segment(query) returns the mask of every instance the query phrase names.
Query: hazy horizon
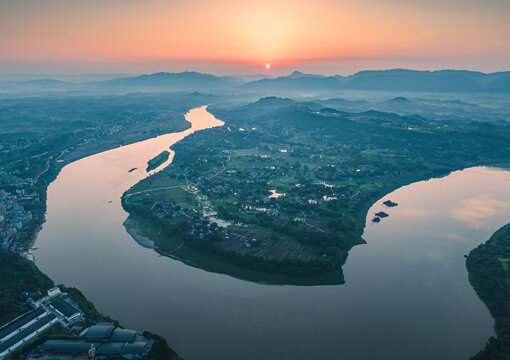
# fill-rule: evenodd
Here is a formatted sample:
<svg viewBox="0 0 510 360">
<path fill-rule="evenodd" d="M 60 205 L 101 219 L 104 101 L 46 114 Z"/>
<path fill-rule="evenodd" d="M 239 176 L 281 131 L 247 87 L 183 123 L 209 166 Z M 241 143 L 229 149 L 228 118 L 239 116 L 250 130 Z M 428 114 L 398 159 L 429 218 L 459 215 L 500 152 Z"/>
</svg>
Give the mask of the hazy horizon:
<svg viewBox="0 0 510 360">
<path fill-rule="evenodd" d="M 429 1 L 425 4 L 419 1 L 392 0 L 383 2 L 364 0 L 354 4 L 343 1 L 321 0 L 313 3 L 283 1 L 274 3 L 267 0 L 238 3 L 232 0 L 195 0 L 184 3 L 176 1 L 153 1 L 148 4 L 139 0 L 119 1 L 110 0 L 92 3 L 81 0 L 69 2 L 54 0 L 42 1 L 24 0 L 18 1 L 6 0 L 0 6 L 0 32 L 9 36 L 0 37 L 0 74 L 29 73 L 150 73 L 162 71 L 177 72 L 188 70 L 226 75 L 253 74 L 263 72 L 265 63 L 271 64 L 270 75 L 283 75 L 295 69 L 310 73 L 347 75 L 367 69 L 407 68 L 421 70 L 454 69 L 488 72 L 503 71 L 510 62 L 510 25 L 507 20 L 510 9 L 510 2 L 502 0 L 477 1 L 467 0 Z"/>
<path fill-rule="evenodd" d="M 41 76 L 52 77 L 68 77 L 93 76 L 104 77 L 113 76 L 115 77 L 148 75 L 160 73 L 174 73 L 195 72 L 204 74 L 208 74 L 220 77 L 225 76 L 237 76 L 241 77 L 260 76 L 267 76 L 274 77 L 289 76 L 295 72 L 300 72 L 306 74 L 322 76 L 332 76 L 336 75 L 348 77 L 364 71 L 380 71 L 401 70 L 434 72 L 439 71 L 467 71 L 478 72 L 487 74 L 505 72 L 510 72 L 510 68 L 504 68 L 494 71 L 486 71 L 475 69 L 449 68 L 422 68 L 398 67 L 376 68 L 362 68 L 358 70 L 339 72 L 329 72 L 309 71 L 305 68 L 293 67 L 287 67 L 271 72 L 262 70 L 249 72 L 232 72 L 234 73 L 216 71 L 213 69 L 210 71 L 191 68 L 183 69 L 156 69 L 148 71 L 126 71 L 124 72 L 102 71 L 65 72 L 67 71 L 43 72 L 0 72 L 0 78 L 19 79 Z"/>
</svg>

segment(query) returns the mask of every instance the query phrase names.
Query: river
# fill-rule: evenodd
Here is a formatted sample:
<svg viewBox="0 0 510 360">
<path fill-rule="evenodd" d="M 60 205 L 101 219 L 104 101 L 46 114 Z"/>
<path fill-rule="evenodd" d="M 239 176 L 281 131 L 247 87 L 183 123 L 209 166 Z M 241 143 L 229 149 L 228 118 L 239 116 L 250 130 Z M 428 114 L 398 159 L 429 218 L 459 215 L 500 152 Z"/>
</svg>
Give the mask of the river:
<svg viewBox="0 0 510 360">
<path fill-rule="evenodd" d="M 120 204 L 121 193 L 147 175 L 145 171 L 147 161 L 194 131 L 223 124 L 202 107 L 190 111 L 185 117 L 193 126 L 186 131 L 165 135 L 91 156 L 66 165 L 48 190 L 47 220 L 37 238 L 36 265 L 56 282 L 80 288 L 101 312 L 119 320 L 124 326 L 140 330 L 147 329 L 162 335 L 181 356 L 189 360 L 244 359 L 427 359 L 466 359 L 481 349 L 493 331 L 493 320 L 468 283 L 464 255 L 510 220 L 510 171 L 480 167 L 455 172 L 443 178 L 419 182 L 400 188 L 377 202 L 369 211 L 364 236 L 368 244 L 354 247 L 344 268 L 346 284 L 338 286 L 297 287 L 256 284 L 194 268 L 138 245 L 125 230 L 123 223 L 127 216 Z M 377 224 L 371 225 L 372 214 L 383 208 L 390 216 Z M 381 203 L 387 199 L 397 202 L 399 207 L 387 209 Z"/>
</svg>

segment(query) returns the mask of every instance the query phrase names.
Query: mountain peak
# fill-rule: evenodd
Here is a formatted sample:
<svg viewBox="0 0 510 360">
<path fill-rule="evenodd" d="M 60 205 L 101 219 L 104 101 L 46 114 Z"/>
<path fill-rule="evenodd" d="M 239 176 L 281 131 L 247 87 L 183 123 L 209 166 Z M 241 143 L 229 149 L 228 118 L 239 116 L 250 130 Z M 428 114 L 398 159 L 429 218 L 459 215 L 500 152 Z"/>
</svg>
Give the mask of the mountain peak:
<svg viewBox="0 0 510 360">
<path fill-rule="evenodd" d="M 288 77 L 300 77 L 305 76 L 305 74 L 299 71 L 295 70 L 295 71 L 291 73 Z"/>
<path fill-rule="evenodd" d="M 400 97 L 396 97 L 390 100 L 391 102 L 410 103 L 411 101 L 405 97 L 401 96 Z"/>
</svg>

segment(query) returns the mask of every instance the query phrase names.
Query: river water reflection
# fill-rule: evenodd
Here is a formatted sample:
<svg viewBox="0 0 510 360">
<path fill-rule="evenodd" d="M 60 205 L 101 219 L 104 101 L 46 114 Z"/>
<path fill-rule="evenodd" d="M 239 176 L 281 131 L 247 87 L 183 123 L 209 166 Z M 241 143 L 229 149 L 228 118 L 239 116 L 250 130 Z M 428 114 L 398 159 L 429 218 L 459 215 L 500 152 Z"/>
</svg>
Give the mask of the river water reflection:
<svg viewBox="0 0 510 360">
<path fill-rule="evenodd" d="M 378 201 L 370 210 L 364 236 L 368 243 L 352 249 L 345 267 L 346 285 L 308 287 L 260 285 L 190 267 L 176 260 L 159 256 L 155 251 L 141 247 L 129 236 L 122 225 L 127 216 L 119 204 L 122 193 L 145 176 L 146 162 L 194 130 L 223 124 L 201 107 L 186 114 L 193 128 L 180 133 L 166 135 L 92 156 L 67 165 L 49 188 L 47 220 L 37 239 L 36 264 L 56 282 L 77 287 L 103 312 L 119 320 L 124 326 L 154 331 L 166 337 L 171 345 L 187 360 L 244 359 L 466 359 L 481 349 L 492 332 L 492 320 L 468 282 L 463 256 L 510 220 L 510 171 L 481 167 L 455 172 L 444 178 L 415 183 L 401 188 Z M 400 206 L 385 210 L 390 216 L 374 226 L 370 222 L 374 213 L 383 208 L 382 201 L 387 199 L 397 202 Z"/>
</svg>

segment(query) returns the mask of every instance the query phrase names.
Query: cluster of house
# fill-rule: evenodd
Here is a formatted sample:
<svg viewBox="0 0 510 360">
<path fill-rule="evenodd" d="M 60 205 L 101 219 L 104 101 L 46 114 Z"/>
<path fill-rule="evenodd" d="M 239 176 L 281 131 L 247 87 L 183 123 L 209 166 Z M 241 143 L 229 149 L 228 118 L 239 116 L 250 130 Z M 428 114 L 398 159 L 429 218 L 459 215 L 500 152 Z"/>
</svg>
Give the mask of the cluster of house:
<svg viewBox="0 0 510 360">
<path fill-rule="evenodd" d="M 175 206 L 171 203 L 163 203 L 159 201 L 155 201 L 152 206 L 151 210 L 156 216 L 161 217 L 168 217 L 175 218 L 180 216 L 184 216 L 186 213 L 185 209 L 178 207 Z"/>
<path fill-rule="evenodd" d="M 88 137 L 82 138 L 81 142 L 77 143 L 77 146 L 82 145 L 89 144 L 94 142 L 98 140 L 99 137 L 105 136 L 112 135 L 121 131 L 125 128 L 121 125 L 115 125 L 110 128 L 106 128 L 103 126 L 99 126 L 91 127 L 90 130 L 96 131 L 95 135 L 92 135 Z"/>
<path fill-rule="evenodd" d="M 251 180 L 265 180 L 271 178 L 275 178 L 288 175 L 285 171 L 280 169 L 278 171 L 275 166 L 267 166 L 263 168 L 265 169 L 258 169 L 250 170 L 247 175 L 248 179 Z"/>
<path fill-rule="evenodd" d="M 7 141 L 0 145 L 0 152 L 4 154 L 8 154 L 12 152 L 17 152 L 25 150 L 33 146 L 34 142 L 32 138 L 26 137 L 20 137 L 16 137 L 16 141 Z M 42 143 L 42 141 L 40 140 L 36 142 Z"/>
<path fill-rule="evenodd" d="M 225 194 L 234 193 L 238 190 L 235 183 L 231 182 L 225 182 L 225 183 L 212 186 L 212 185 L 207 182 L 208 178 L 197 177 L 193 177 L 189 180 L 201 191 L 207 193 L 211 193 L 220 195 Z M 232 175 L 235 170 L 228 170 L 222 173 L 228 176 Z"/>
<path fill-rule="evenodd" d="M 31 193 L 27 193 L 22 189 L 17 189 L 15 194 L 0 189 L 0 248 L 11 248 L 16 251 L 19 246 L 18 241 L 23 234 L 24 229 L 30 226 L 34 220 L 34 218 L 31 211 L 25 209 L 20 203 L 21 202 L 32 200 L 39 200 L 37 195 Z"/>
<path fill-rule="evenodd" d="M 238 213 L 244 215 L 256 214 L 260 212 L 263 212 L 271 216 L 277 216 L 279 213 L 280 205 L 278 204 L 269 204 L 268 207 L 258 207 L 247 205 L 240 205 L 238 208 Z"/>
<path fill-rule="evenodd" d="M 345 198 L 351 200 L 353 200 L 361 195 L 361 190 L 353 190 L 355 191 L 348 192 L 340 195 L 341 198 Z"/>
<path fill-rule="evenodd" d="M 213 233 L 220 233 L 225 240 L 229 240 L 229 232 L 225 229 L 218 226 L 213 225 L 208 218 L 204 217 L 194 217 L 191 223 L 191 229 L 188 234 L 192 235 L 197 236 L 202 239 Z"/>
<path fill-rule="evenodd" d="M 233 193 L 232 186 L 230 183 L 224 183 L 226 184 L 217 185 L 212 187 L 208 189 L 207 190 L 212 193 L 215 194 L 219 195 Z"/>
<path fill-rule="evenodd" d="M 24 189 L 29 188 L 34 186 L 36 182 L 36 178 L 21 178 L 15 175 L 18 172 L 14 171 L 13 173 L 6 172 L 8 171 L 0 171 L 0 184 L 3 185 L 13 186 L 19 189 Z"/>
<path fill-rule="evenodd" d="M 87 359 L 92 352 L 96 359 L 116 358 L 135 359 L 140 359 L 147 355 L 152 348 L 153 341 L 148 339 L 132 330 L 119 328 L 110 323 L 99 323 L 86 329 L 75 327 L 71 335 L 56 335 L 50 336 L 41 344 L 33 348 L 28 355 L 27 359 L 56 359 L 69 360 L 79 358 Z M 54 325 L 59 324 L 66 328 L 81 321 L 85 320 L 84 314 L 68 295 L 61 292 L 57 286 L 49 290 L 47 296 L 37 301 L 28 300 L 34 309 L 0 327 L 0 360 L 29 345 L 34 339 L 38 338 Z"/>
</svg>

